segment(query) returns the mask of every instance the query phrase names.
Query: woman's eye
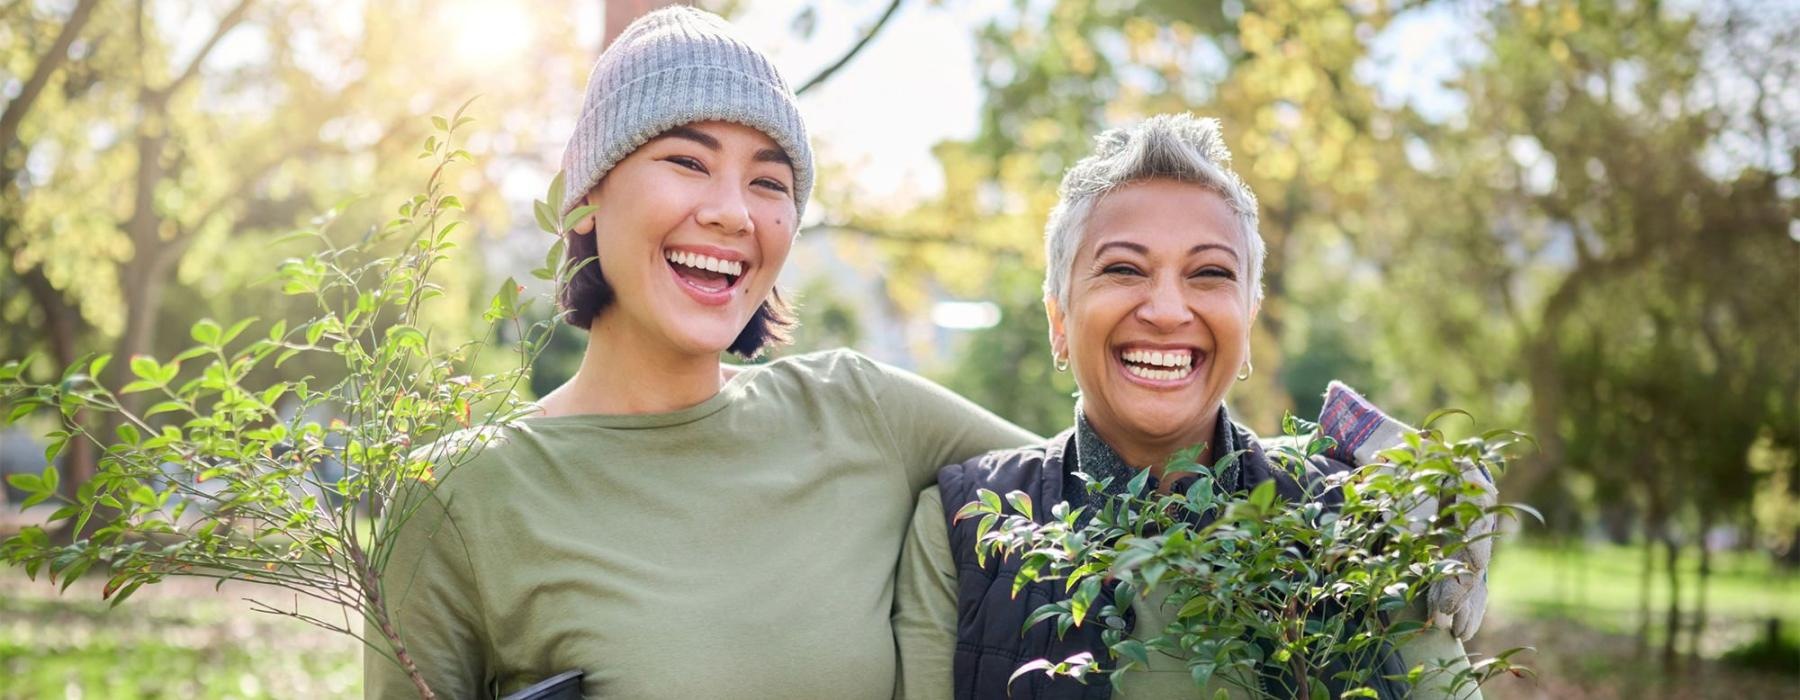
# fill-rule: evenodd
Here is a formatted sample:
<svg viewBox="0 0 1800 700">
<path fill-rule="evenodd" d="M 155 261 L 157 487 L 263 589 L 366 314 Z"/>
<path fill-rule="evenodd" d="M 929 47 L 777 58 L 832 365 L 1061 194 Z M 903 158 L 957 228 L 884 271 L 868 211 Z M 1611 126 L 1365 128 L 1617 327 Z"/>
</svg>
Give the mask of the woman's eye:
<svg viewBox="0 0 1800 700">
<path fill-rule="evenodd" d="M 1115 264 L 1106 267 L 1101 271 L 1105 274 L 1112 275 L 1135 276 L 1140 274 L 1139 270 L 1133 266 L 1122 264 Z"/>
<path fill-rule="evenodd" d="M 1213 277 L 1231 280 L 1236 279 L 1235 273 L 1229 269 L 1218 267 L 1207 267 L 1199 270 L 1194 273 L 1193 277 Z"/>
<path fill-rule="evenodd" d="M 790 191 L 786 185 L 779 181 L 768 178 L 760 178 L 752 183 L 772 191 L 785 194 Z"/>
<path fill-rule="evenodd" d="M 667 161 L 687 169 L 702 173 L 707 172 L 706 168 L 698 160 L 685 156 L 671 156 L 664 159 Z"/>
</svg>

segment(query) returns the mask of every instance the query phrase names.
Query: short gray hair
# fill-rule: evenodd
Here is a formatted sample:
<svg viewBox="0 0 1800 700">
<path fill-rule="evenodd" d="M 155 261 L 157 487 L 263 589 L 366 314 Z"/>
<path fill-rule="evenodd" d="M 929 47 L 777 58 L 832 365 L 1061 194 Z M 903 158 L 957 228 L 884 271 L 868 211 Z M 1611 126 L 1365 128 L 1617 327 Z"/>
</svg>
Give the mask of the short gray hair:
<svg viewBox="0 0 1800 700">
<path fill-rule="evenodd" d="M 1161 179 L 1198 185 L 1221 196 L 1236 216 L 1247 250 L 1247 263 L 1252 303 L 1261 302 L 1265 245 L 1258 229 L 1257 198 L 1229 166 L 1231 155 L 1223 140 L 1219 120 L 1182 113 L 1153 116 L 1135 125 L 1107 130 L 1096 138 L 1093 152 L 1076 163 L 1064 176 L 1059 191 L 1059 202 L 1050 213 L 1045 232 L 1046 264 L 1045 295 L 1067 309 L 1069 283 L 1075 255 L 1094 207 L 1108 193 L 1130 183 Z"/>
</svg>

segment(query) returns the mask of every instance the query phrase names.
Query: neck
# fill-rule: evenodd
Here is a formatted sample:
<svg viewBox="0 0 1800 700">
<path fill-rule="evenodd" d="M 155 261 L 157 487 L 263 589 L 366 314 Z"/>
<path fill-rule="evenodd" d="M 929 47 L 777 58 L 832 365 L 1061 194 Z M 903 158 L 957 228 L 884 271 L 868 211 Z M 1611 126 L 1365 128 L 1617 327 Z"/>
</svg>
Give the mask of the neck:
<svg viewBox="0 0 1800 700">
<path fill-rule="evenodd" d="M 608 330 L 604 318 L 596 317 L 590 327 L 587 346 L 577 374 L 542 400 L 546 415 L 595 414 L 615 415 L 665 413 L 692 407 L 714 397 L 736 369 L 722 365 L 718 354 L 689 355 L 649 346 L 642 334 Z"/>
<path fill-rule="evenodd" d="M 1211 464 L 1214 453 L 1212 442 L 1218 418 L 1218 408 L 1204 414 L 1199 424 L 1206 427 L 1199 432 L 1200 437 L 1195 437 L 1191 434 L 1167 437 L 1125 435 L 1114 427 L 1095 422 L 1089 416 L 1089 423 L 1095 434 L 1116 452 L 1123 461 L 1134 470 L 1150 469 L 1153 476 L 1166 485 L 1166 481 L 1163 477 L 1169 460 L 1179 451 L 1202 442 L 1206 443 L 1198 458 L 1201 464 Z"/>
</svg>

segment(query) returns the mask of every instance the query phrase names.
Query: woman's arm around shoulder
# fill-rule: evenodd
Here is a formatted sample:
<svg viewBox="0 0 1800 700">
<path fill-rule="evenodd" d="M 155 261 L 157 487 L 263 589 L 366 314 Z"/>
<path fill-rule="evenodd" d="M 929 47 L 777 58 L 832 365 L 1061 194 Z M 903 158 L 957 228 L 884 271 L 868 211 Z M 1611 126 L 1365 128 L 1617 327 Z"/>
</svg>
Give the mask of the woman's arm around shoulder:
<svg viewBox="0 0 1800 700">
<path fill-rule="evenodd" d="M 896 700 L 948 700 L 952 694 L 952 662 L 956 636 L 956 575 L 939 488 L 932 486 L 921 492 L 904 544 L 899 564 L 892 623 L 899 655 L 895 694 Z"/>
<path fill-rule="evenodd" d="M 874 403 L 869 407 L 878 429 L 887 433 L 914 489 L 918 489 L 934 482 L 937 470 L 947 464 L 958 463 L 991 451 L 1041 442 L 1041 438 L 1013 424 L 959 395 L 914 373 L 873 360 L 859 354 L 850 353 L 852 363 L 866 380 Z"/>
</svg>

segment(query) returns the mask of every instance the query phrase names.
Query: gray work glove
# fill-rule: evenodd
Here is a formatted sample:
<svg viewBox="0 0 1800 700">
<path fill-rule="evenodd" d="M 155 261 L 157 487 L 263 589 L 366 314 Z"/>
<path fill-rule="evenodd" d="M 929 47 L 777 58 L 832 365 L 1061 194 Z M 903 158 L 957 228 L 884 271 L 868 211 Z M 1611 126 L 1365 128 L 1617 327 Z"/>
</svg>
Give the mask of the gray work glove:
<svg viewBox="0 0 1800 700">
<path fill-rule="evenodd" d="M 1463 464 L 1463 480 L 1479 485 L 1479 495 L 1463 496 L 1486 514 L 1468 527 L 1469 545 L 1450 556 L 1466 565 L 1470 572 L 1434 583 L 1427 595 L 1431 622 L 1448 630 L 1459 639 L 1466 641 L 1473 637 L 1481 625 L 1487 600 L 1486 580 L 1497 519 L 1488 509 L 1497 504 L 1497 490 L 1490 475 L 1474 463 Z M 1343 383 L 1332 381 L 1328 388 L 1320 418 L 1321 431 L 1338 444 L 1325 455 L 1339 461 L 1361 466 L 1380 463 L 1379 452 L 1404 444 L 1404 436 L 1415 429 L 1388 416 Z M 1407 522 L 1422 527 L 1438 514 L 1439 505 L 1433 497 L 1421 495 L 1416 503 L 1407 504 L 1404 509 Z"/>
</svg>

